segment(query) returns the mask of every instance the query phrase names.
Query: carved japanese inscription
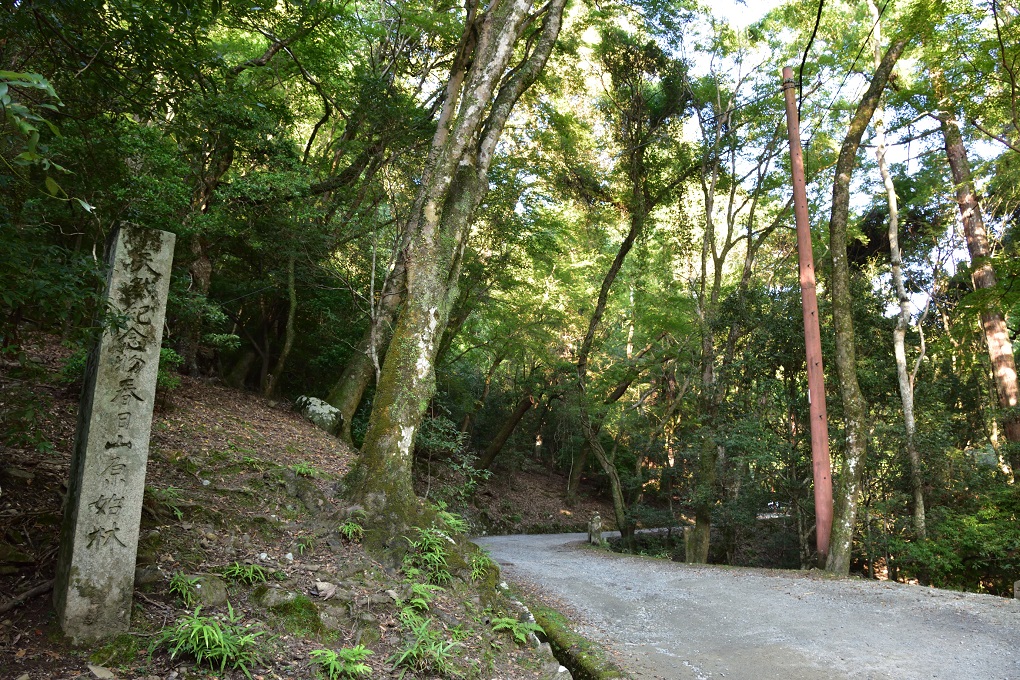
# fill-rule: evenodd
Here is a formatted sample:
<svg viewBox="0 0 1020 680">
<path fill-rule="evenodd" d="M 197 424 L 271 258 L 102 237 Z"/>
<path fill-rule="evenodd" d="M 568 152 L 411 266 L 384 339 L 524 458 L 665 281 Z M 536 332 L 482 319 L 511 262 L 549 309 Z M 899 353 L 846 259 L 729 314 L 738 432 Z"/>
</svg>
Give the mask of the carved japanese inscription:
<svg viewBox="0 0 1020 680">
<path fill-rule="evenodd" d="M 111 236 L 108 252 L 107 303 L 113 317 L 90 357 L 83 389 L 62 532 L 54 594 L 58 618 L 65 633 L 76 642 L 96 640 L 129 630 L 141 510 L 161 341 L 175 237 L 169 232 L 123 227 Z"/>
</svg>

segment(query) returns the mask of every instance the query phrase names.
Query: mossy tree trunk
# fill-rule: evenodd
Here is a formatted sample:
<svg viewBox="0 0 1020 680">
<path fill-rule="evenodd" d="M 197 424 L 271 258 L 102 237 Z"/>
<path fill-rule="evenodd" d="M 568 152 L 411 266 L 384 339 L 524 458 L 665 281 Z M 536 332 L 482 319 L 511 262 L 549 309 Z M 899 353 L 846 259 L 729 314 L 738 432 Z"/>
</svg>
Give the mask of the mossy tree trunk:
<svg viewBox="0 0 1020 680">
<path fill-rule="evenodd" d="M 847 257 L 847 234 L 851 178 L 862 137 L 873 116 L 893 68 L 909 41 L 911 36 L 900 36 L 894 40 L 880 62 L 850 124 L 836 163 L 829 228 L 830 248 L 832 259 L 831 293 L 833 321 L 835 332 L 835 363 L 845 425 L 845 450 L 835 496 L 834 519 L 826 570 L 833 573 L 845 575 L 849 573 L 852 543 L 868 441 L 868 405 L 860 388 L 856 371 L 856 349 L 853 324 L 849 263 Z"/>
<path fill-rule="evenodd" d="M 453 62 L 437 127 L 410 219 L 406 226 L 407 299 L 399 314 L 381 372 L 368 429 L 357 464 L 345 480 L 348 491 L 370 516 L 367 547 L 374 551 L 403 548 L 394 542 L 417 522 L 422 511 L 412 487 L 412 456 L 415 435 L 435 387 L 434 360 L 458 290 L 457 281 L 471 220 L 488 187 L 487 173 L 496 145 L 515 103 L 541 72 L 558 35 L 565 0 L 552 0 L 532 15 L 532 0 L 503 0 L 481 8 L 478 2 L 468 2 L 464 33 Z M 518 50 L 518 42 L 538 20 L 542 24 Z M 520 61 L 513 65 L 514 57 L 523 53 Z"/>
</svg>

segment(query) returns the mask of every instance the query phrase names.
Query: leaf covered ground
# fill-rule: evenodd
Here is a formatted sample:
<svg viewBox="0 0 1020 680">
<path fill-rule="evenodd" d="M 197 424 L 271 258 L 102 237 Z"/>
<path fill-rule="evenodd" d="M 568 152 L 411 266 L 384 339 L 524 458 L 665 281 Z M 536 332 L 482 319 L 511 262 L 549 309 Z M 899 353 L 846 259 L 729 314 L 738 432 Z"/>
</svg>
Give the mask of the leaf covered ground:
<svg viewBox="0 0 1020 680">
<path fill-rule="evenodd" d="M 517 642 L 504 621 L 521 613 L 495 586 L 499 574 L 463 537 L 448 551 L 446 568 L 431 572 L 426 559 L 399 569 L 374 561 L 357 541 L 358 513 L 344 502 L 339 483 L 357 454 L 301 418 L 286 401 L 272 401 L 201 379 L 183 378 L 180 388 L 162 397 L 155 416 L 149 458 L 131 633 L 108 644 L 73 648 L 55 623 L 49 592 L 15 603 L 17 597 L 50 581 L 54 573 L 59 529 L 77 413 L 78 391 L 59 379 L 68 354 L 53 340 L 40 337 L 21 362 L 7 362 L 0 372 L 0 386 L 6 443 L 0 454 L 0 608 L 0 677 L 23 680 L 99 677 L 107 670 L 118 678 L 170 679 L 219 677 L 271 679 L 328 677 L 330 653 L 350 656 L 360 645 L 373 653 L 359 655 L 371 677 L 420 677 L 535 678 L 555 674 L 557 664 L 530 645 Z M 481 485 L 464 511 L 476 526 L 499 532 L 582 529 L 591 513 L 606 508 L 594 500 L 567 507 L 561 498 L 565 482 L 532 467 L 532 471 L 500 472 Z M 174 640 L 161 642 L 167 632 L 190 622 L 220 628 L 249 642 L 250 660 L 239 654 L 243 668 L 197 666 L 186 645 L 171 659 Z M 429 491 L 457 484 L 458 477 L 435 463 L 422 471 L 418 488 Z M 439 526 L 420 528 L 441 536 L 454 532 Z M 421 546 L 427 533 L 406 537 Z"/>
</svg>

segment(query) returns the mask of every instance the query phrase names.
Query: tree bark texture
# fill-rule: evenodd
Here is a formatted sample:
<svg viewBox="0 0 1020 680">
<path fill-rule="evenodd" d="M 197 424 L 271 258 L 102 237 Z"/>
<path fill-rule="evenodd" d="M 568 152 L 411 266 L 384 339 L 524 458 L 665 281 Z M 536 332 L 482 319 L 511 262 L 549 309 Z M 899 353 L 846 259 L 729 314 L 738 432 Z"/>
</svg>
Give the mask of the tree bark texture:
<svg viewBox="0 0 1020 680">
<path fill-rule="evenodd" d="M 376 377 L 378 357 L 385 354 L 392 336 L 394 320 L 402 300 L 406 281 L 406 268 L 402 252 L 396 259 L 393 269 L 386 278 L 377 308 L 373 314 L 370 325 L 359 342 L 336 384 L 327 397 L 327 402 L 338 409 L 341 415 L 341 424 L 338 436 L 346 442 L 353 445 L 351 430 L 352 421 L 368 387 Z"/>
<path fill-rule="evenodd" d="M 921 461 L 915 438 L 916 426 L 914 411 L 914 385 L 907 367 L 906 348 L 906 334 L 911 322 L 910 304 L 902 273 L 902 256 L 898 241 L 898 201 L 892 177 L 886 158 L 885 110 L 879 107 L 875 116 L 875 155 L 886 193 L 889 212 L 888 230 L 892 281 L 899 307 L 897 322 L 893 335 L 895 360 L 904 421 L 905 447 L 908 457 L 910 473 L 910 483 L 914 501 L 913 514 L 914 531 L 918 539 L 926 540 L 926 523 Z M 871 0 L 869 4 L 875 24 L 873 32 L 874 48 L 874 66 L 877 70 L 881 64 L 881 13 L 875 1 Z"/>
<path fill-rule="evenodd" d="M 488 187 L 487 173 L 496 145 L 514 105 L 542 70 L 558 35 L 564 0 L 552 0 L 538 14 L 543 22 L 521 63 L 510 69 L 519 40 L 530 25 L 531 0 L 499 0 L 483 8 L 469 1 L 464 33 L 451 72 L 441 113 L 406 233 L 407 298 L 399 314 L 380 377 L 366 435 L 357 464 L 344 482 L 355 500 L 361 503 L 372 521 L 366 539 L 369 550 L 400 550 L 400 537 L 422 512 L 412 488 L 412 452 L 415 435 L 435 387 L 434 359 L 457 292 L 457 279 L 472 217 Z"/>
<path fill-rule="evenodd" d="M 295 324 L 298 301 L 295 277 L 296 256 L 292 254 L 288 259 L 287 280 L 289 305 L 287 318 L 285 324 L 285 338 L 274 368 L 267 376 L 263 386 L 263 396 L 268 397 L 272 396 L 279 382 L 281 376 L 285 368 L 286 362 L 292 348 L 295 336 Z"/>
<path fill-rule="evenodd" d="M 851 178 L 862 137 L 873 116 L 893 68 L 909 41 L 911 36 L 902 36 L 895 39 L 880 62 L 850 124 L 836 163 L 829 231 L 832 262 L 831 293 L 833 321 L 836 341 L 835 362 L 845 424 L 845 449 L 836 496 L 833 527 L 826 570 L 838 574 L 849 574 L 853 537 L 868 441 L 868 405 L 860 388 L 856 372 L 856 350 L 853 326 L 849 263 L 847 257 L 847 233 Z"/>
<path fill-rule="evenodd" d="M 495 373 L 505 358 L 505 354 L 501 352 L 494 359 L 486 375 L 484 383 L 483 391 L 479 398 L 473 402 L 472 406 L 465 414 L 459 430 L 470 437 L 472 423 L 474 416 L 482 410 L 491 390 L 491 386 Z"/>
<path fill-rule="evenodd" d="M 594 454 L 610 482 L 616 524 L 623 540 L 630 540 L 633 535 L 633 526 L 626 513 L 626 505 L 618 472 L 613 461 L 607 455 L 599 440 L 601 421 L 592 418 L 588 405 L 587 387 L 588 363 L 594 343 L 594 338 L 605 311 L 610 290 L 627 256 L 642 230 L 646 213 L 643 202 L 631 214 L 630 228 L 601 284 L 599 296 L 589 322 L 588 328 L 578 353 L 577 369 L 579 400 L 579 419 L 588 450 Z M 570 494 L 570 485 L 572 480 L 568 480 L 568 497 Z M 581 470 L 576 469 L 578 482 Z"/>
<path fill-rule="evenodd" d="M 533 407 L 535 400 L 531 394 L 526 394 L 518 403 L 514 410 L 487 447 L 476 465 L 477 469 L 481 470 L 488 469 L 502 449 L 508 439 L 529 410 Z"/>
<path fill-rule="evenodd" d="M 587 464 L 590 453 L 590 445 L 586 438 L 580 449 L 574 452 L 571 459 L 571 465 L 568 477 L 566 496 L 567 504 L 572 504 L 576 502 L 578 489 L 583 472 Z"/>
<path fill-rule="evenodd" d="M 996 288 L 997 283 L 981 209 L 971 176 L 967 154 L 958 125 L 952 112 L 946 109 L 939 116 L 948 160 L 952 175 L 972 267 L 972 283 L 976 290 Z M 1004 315 L 998 307 L 988 306 L 981 313 L 981 322 L 990 358 L 1000 408 L 1007 409 L 1004 425 L 1006 439 L 1012 444 L 1020 443 L 1020 413 L 1016 413 L 1020 397 L 1014 354 Z M 1015 476 L 1020 470 L 1020 447 L 1012 446 L 1009 460 Z"/>
</svg>

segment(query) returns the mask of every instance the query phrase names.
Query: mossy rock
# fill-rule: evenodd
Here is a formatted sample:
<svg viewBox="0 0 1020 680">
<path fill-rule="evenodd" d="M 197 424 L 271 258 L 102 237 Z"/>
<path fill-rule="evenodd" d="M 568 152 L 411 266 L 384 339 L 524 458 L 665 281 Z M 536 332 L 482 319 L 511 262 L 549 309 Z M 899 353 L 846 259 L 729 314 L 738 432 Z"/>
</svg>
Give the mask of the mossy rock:
<svg viewBox="0 0 1020 680">
<path fill-rule="evenodd" d="M 528 604 L 536 621 L 543 629 L 557 659 L 569 669 L 576 680 L 608 680 L 616 678 L 631 678 L 610 659 L 602 648 L 576 633 L 568 619 L 559 612 L 543 605 Z"/>
<path fill-rule="evenodd" d="M 298 597 L 297 593 L 284 590 L 261 584 L 254 590 L 252 595 L 255 602 L 260 605 L 268 609 L 274 609 L 292 603 Z"/>
<path fill-rule="evenodd" d="M 353 620 L 350 611 L 349 605 L 337 602 L 330 601 L 318 605 L 319 618 L 323 626 L 331 630 L 339 631 L 349 629 Z"/>
<path fill-rule="evenodd" d="M 198 604 L 205 608 L 226 605 L 228 600 L 227 589 L 227 584 L 225 580 L 217 576 L 208 574 L 204 574 L 191 577 L 195 579 L 195 590 L 198 600 Z"/>
</svg>

